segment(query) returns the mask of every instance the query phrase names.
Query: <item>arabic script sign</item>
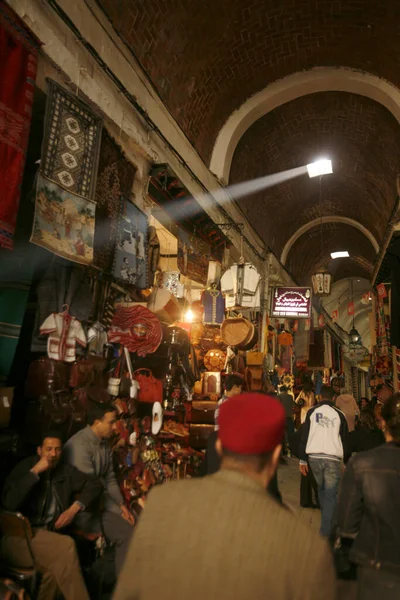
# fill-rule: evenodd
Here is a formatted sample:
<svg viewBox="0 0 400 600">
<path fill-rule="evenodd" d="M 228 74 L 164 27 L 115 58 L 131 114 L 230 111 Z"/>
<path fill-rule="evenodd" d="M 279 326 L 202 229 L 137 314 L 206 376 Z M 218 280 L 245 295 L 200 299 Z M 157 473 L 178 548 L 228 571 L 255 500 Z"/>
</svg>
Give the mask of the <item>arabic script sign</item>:
<svg viewBox="0 0 400 600">
<path fill-rule="evenodd" d="M 304 318 L 309 319 L 311 315 L 311 288 L 289 287 L 276 287 L 274 290 L 272 300 L 272 317 L 283 317 Z"/>
</svg>

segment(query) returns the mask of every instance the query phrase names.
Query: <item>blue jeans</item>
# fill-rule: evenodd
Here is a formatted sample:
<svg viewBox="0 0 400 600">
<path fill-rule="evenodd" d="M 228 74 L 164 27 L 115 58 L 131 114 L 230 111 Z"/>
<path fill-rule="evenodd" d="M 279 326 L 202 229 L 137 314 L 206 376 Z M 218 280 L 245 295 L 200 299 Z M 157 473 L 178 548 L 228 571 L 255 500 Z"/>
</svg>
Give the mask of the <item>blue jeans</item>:
<svg viewBox="0 0 400 600">
<path fill-rule="evenodd" d="M 332 532 L 334 515 L 336 510 L 338 490 L 341 474 L 341 462 L 333 460 L 309 457 L 309 464 L 317 483 L 318 489 L 319 500 L 321 508 L 321 525 L 320 532 L 322 536 L 329 537 Z"/>
</svg>

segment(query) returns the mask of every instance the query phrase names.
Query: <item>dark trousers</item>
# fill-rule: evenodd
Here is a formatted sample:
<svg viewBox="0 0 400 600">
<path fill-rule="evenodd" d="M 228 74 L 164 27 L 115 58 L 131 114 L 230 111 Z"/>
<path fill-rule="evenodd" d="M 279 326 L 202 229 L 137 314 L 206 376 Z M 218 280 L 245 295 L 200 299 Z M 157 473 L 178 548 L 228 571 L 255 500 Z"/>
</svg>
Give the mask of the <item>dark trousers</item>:
<svg viewBox="0 0 400 600">
<path fill-rule="evenodd" d="M 318 490 L 318 486 L 312 471 L 310 467 L 309 468 L 307 476 L 301 475 L 300 488 L 300 503 L 301 507 L 311 507 L 313 504 L 319 506 Z"/>
<path fill-rule="evenodd" d="M 358 574 L 359 587 L 357 600 L 398 600 L 400 597 L 400 576 L 388 572 L 381 569 L 377 569 L 364 567 L 358 567 Z"/>
<path fill-rule="evenodd" d="M 115 565 L 117 576 L 120 572 L 123 565 L 133 531 L 133 526 L 128 523 L 122 516 L 109 511 L 104 511 L 101 515 L 101 522 L 97 516 L 85 511 L 77 515 L 74 523 L 78 528 L 88 533 L 97 533 L 102 532 L 110 543 L 114 545 L 115 549 Z"/>
<path fill-rule="evenodd" d="M 294 435 L 295 431 L 293 418 L 286 417 L 285 438 L 284 450 L 284 454 L 289 454 L 290 450 L 290 447 L 293 435 Z"/>
</svg>

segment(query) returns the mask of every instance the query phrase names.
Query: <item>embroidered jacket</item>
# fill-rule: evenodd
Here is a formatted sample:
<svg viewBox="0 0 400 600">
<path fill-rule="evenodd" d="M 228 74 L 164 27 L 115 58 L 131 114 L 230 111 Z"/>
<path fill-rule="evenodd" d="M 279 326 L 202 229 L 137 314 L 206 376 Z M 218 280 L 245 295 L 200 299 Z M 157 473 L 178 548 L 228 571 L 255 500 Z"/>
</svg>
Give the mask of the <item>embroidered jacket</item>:
<svg viewBox="0 0 400 600">
<path fill-rule="evenodd" d="M 86 337 L 80 322 L 68 313 L 64 312 L 62 313 L 53 313 L 45 320 L 40 329 L 41 335 L 49 335 L 47 349 L 49 358 L 59 361 L 72 362 L 76 361 L 76 343 L 79 343 L 82 347 L 86 347 Z"/>
</svg>

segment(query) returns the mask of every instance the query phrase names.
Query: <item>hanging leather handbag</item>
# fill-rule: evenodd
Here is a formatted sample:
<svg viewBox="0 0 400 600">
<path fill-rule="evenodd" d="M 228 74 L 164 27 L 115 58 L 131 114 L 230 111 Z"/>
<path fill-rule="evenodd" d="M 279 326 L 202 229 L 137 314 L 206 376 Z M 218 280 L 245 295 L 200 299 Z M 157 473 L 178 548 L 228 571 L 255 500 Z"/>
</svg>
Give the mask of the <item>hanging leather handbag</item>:
<svg viewBox="0 0 400 600">
<path fill-rule="evenodd" d="M 139 369 L 134 372 L 133 376 L 140 386 L 137 399 L 140 402 L 152 403 L 157 402 L 163 402 L 163 386 L 162 382 L 154 377 L 150 369 Z"/>
<path fill-rule="evenodd" d="M 38 399 L 40 396 L 44 396 L 61 389 L 67 389 L 69 383 L 70 365 L 44 357 L 32 362 L 29 368 L 28 373 L 25 390 L 26 397 L 34 399 Z"/>
<path fill-rule="evenodd" d="M 214 425 L 215 421 L 215 412 L 218 406 L 218 402 L 204 401 L 193 401 L 192 404 L 191 422 L 194 424 L 209 424 Z"/>
<path fill-rule="evenodd" d="M 263 366 L 264 356 L 263 352 L 255 351 L 248 351 L 246 354 L 246 363 L 248 367 L 253 366 Z"/>
<path fill-rule="evenodd" d="M 246 386 L 248 391 L 259 391 L 262 389 L 263 367 L 247 367 L 245 371 L 245 376 Z"/>
</svg>

